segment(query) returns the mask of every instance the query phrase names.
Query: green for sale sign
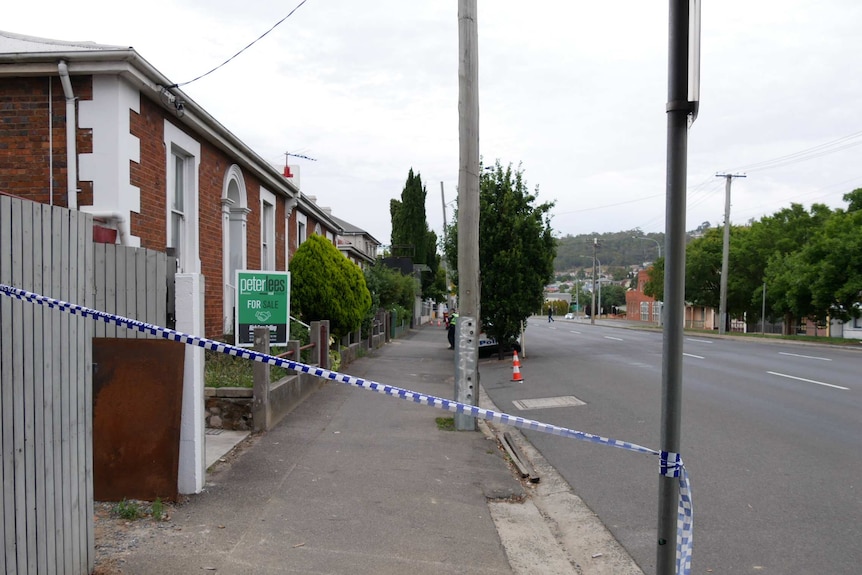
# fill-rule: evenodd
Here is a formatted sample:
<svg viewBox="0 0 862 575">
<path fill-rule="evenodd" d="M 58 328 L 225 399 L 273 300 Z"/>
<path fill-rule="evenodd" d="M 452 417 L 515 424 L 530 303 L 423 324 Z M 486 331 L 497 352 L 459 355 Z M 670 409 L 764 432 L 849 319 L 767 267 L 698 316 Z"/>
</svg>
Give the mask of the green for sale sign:
<svg viewBox="0 0 862 575">
<path fill-rule="evenodd" d="M 242 270 L 236 272 L 236 315 L 235 326 L 236 342 L 237 346 L 250 347 L 254 345 L 254 328 L 267 326 L 270 330 L 270 345 L 285 345 L 289 337 L 289 314 L 290 272 Z"/>
</svg>

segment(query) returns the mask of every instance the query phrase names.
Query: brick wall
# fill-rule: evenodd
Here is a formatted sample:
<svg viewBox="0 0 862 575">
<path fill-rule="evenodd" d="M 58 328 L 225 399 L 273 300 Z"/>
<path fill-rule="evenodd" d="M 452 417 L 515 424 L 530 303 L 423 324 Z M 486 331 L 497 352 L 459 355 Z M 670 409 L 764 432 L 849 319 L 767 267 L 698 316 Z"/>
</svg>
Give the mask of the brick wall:
<svg viewBox="0 0 862 575">
<path fill-rule="evenodd" d="M 51 186 L 53 178 L 53 205 L 68 207 L 67 189 L 66 124 L 66 106 L 64 93 L 58 77 L 1 78 L 0 81 L 0 179 L 0 191 L 48 205 L 52 201 Z M 92 94 L 92 84 L 89 76 L 71 78 L 75 96 L 81 99 L 90 99 Z M 91 151 L 91 138 L 87 130 L 78 130 L 77 143 L 80 151 Z M 53 174 L 49 173 L 53 160 Z"/>
</svg>

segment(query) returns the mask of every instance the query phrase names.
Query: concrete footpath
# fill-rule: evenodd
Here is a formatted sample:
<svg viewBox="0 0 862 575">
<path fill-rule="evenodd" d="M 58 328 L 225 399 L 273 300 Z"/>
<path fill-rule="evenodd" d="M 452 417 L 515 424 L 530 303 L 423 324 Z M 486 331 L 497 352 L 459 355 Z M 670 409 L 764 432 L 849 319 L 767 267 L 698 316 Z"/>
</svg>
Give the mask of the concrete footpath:
<svg viewBox="0 0 862 575">
<path fill-rule="evenodd" d="M 458 432 L 439 428 L 436 419 L 452 417 L 440 410 L 329 381 L 270 432 L 249 437 L 212 466 L 204 492 L 175 508 L 169 521 L 139 534 L 138 544 L 124 551 L 114 564 L 123 574 L 208 573 L 235 574 L 475 574 L 641 574 L 640 570 L 569 487 L 517 431 L 507 428 L 542 478 L 538 484 L 523 483 L 507 461 L 495 435 L 502 431 L 481 423 L 479 432 Z M 453 397 L 453 358 L 443 327 L 425 326 L 346 367 L 344 373 L 441 397 Z M 496 379 L 511 379 L 512 360 L 497 361 L 496 357 L 480 361 L 482 382 L 487 386 Z M 484 395 L 480 397 L 481 406 L 495 409 Z"/>
</svg>

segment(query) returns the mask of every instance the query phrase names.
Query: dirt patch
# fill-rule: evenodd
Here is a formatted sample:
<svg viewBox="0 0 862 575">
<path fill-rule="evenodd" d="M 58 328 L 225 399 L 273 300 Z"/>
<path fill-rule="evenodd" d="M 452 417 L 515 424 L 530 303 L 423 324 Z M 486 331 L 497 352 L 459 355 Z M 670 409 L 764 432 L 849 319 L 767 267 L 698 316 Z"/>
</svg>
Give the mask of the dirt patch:
<svg viewBox="0 0 862 575">
<path fill-rule="evenodd" d="M 143 543 L 155 537 L 157 532 L 177 529 L 172 520 L 174 513 L 183 503 L 166 503 L 156 504 L 155 515 L 152 502 L 133 500 L 128 500 L 120 504 L 113 502 L 94 502 L 94 513 L 95 575 L 122 575 L 126 557 Z M 136 518 L 129 518 L 136 509 L 141 515 Z"/>
<path fill-rule="evenodd" d="M 147 545 L 157 538 L 169 534 L 178 534 L 182 532 L 182 527 L 174 522 L 174 518 L 185 506 L 193 503 L 193 497 L 181 496 L 177 503 L 162 502 L 160 511 L 157 504 L 154 514 L 154 502 L 137 500 L 128 500 L 120 504 L 116 502 L 94 502 L 94 525 L 95 567 L 93 575 L 122 575 L 126 558 L 142 546 Z M 251 434 L 213 464 L 207 471 L 207 480 L 213 479 L 222 471 L 230 467 L 242 453 L 256 442 L 261 434 Z M 138 518 L 129 519 L 134 510 L 139 510 Z"/>
</svg>

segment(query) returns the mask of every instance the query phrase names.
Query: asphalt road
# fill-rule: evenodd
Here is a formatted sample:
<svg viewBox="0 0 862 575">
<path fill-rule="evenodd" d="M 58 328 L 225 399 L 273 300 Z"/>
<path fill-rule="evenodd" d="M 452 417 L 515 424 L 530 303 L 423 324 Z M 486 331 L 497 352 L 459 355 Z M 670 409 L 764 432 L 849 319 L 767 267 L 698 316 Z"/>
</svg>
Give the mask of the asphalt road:
<svg viewBox="0 0 862 575">
<path fill-rule="evenodd" d="M 855 350 L 743 339 L 692 336 L 685 338 L 683 364 L 682 455 L 691 476 L 694 508 L 694 540 L 693 573 L 858 574 L 862 568 L 862 352 Z M 488 359 L 481 369 L 483 386 L 501 411 L 658 449 L 660 430 L 662 353 L 662 333 L 591 325 L 587 322 L 532 318 L 527 333 L 526 356 L 520 362 L 524 383 L 509 382 L 505 366 Z M 596 513 L 647 574 L 655 572 L 658 472 L 658 458 L 527 431 L 526 436 Z M 587 405 L 521 411 L 512 402 L 516 400 L 574 395 Z"/>
</svg>

